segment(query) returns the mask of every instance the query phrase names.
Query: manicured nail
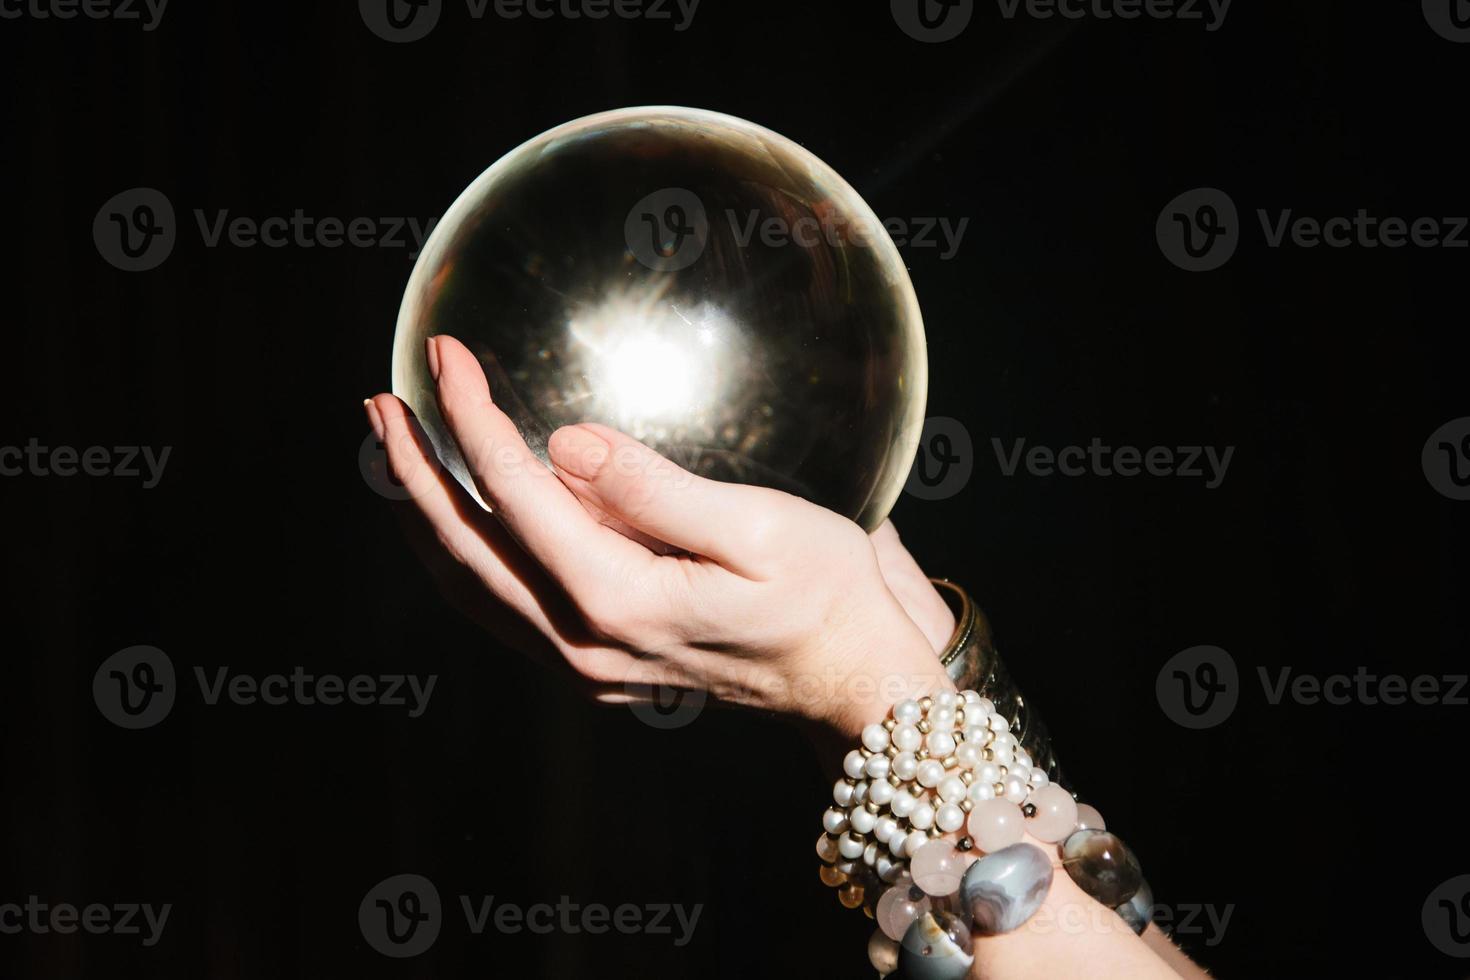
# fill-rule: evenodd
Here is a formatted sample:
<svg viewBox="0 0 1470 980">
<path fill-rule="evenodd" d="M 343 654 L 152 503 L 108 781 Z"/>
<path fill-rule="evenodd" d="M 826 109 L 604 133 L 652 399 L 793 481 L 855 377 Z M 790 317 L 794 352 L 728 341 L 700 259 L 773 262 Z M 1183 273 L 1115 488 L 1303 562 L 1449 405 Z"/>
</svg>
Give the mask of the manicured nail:
<svg viewBox="0 0 1470 980">
<path fill-rule="evenodd" d="M 431 336 L 426 339 L 426 354 L 429 372 L 433 380 L 437 383 L 440 375 L 440 368 L 437 347 L 437 336 Z"/>
<path fill-rule="evenodd" d="M 593 481 L 610 456 L 611 448 L 609 443 L 591 430 L 579 425 L 565 426 L 553 433 L 548 443 L 548 451 L 554 465 L 564 472 L 587 481 Z"/>
<path fill-rule="evenodd" d="M 383 441 L 385 432 L 382 418 L 375 404 L 372 399 L 363 399 L 363 405 L 372 431 L 379 442 Z"/>
</svg>

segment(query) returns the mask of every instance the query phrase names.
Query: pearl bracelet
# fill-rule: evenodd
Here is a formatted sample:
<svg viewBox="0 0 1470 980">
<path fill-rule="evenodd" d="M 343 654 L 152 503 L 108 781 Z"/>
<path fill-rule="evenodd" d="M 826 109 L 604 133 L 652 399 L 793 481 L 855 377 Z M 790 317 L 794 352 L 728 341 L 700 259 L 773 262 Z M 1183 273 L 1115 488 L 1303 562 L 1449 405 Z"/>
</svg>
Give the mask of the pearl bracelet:
<svg viewBox="0 0 1470 980">
<path fill-rule="evenodd" d="M 1150 919 L 1152 901 L 1137 861 L 1121 840 L 1106 831 L 1101 815 L 1052 780 L 1019 743 L 1012 729 L 1017 720 L 1001 715 L 989 699 L 972 690 L 898 702 L 886 720 L 864 728 L 860 747 L 847 754 L 817 844 L 822 882 L 835 888 L 844 907 L 860 908 L 879 925 L 868 945 L 870 960 L 882 976 L 901 968 L 908 980 L 959 980 L 973 963 L 972 931 L 981 936 L 1013 931 L 1038 910 L 1053 880 L 1053 866 L 1043 850 L 1022 841 L 1023 834 L 1059 846 L 1063 868 L 1091 896 L 1119 913 L 1139 933 Z"/>
</svg>

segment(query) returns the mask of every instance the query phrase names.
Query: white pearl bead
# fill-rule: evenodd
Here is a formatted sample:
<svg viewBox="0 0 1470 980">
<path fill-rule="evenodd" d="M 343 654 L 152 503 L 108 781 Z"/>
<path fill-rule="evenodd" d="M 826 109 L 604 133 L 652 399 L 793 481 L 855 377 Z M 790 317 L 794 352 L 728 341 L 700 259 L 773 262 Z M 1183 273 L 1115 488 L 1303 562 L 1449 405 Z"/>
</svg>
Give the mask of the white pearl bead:
<svg viewBox="0 0 1470 980">
<path fill-rule="evenodd" d="M 836 863 L 834 866 L 838 871 L 846 875 L 852 875 L 857 869 L 857 865 L 851 860 L 843 860 Z"/>
<path fill-rule="evenodd" d="M 851 811 L 849 815 L 849 822 L 853 831 L 863 834 L 871 833 L 878 818 L 864 806 Z"/>
<path fill-rule="evenodd" d="M 922 742 L 922 736 L 917 727 L 910 725 L 901 725 L 896 727 L 891 736 L 893 746 L 901 752 L 912 752 L 917 750 Z"/>
<path fill-rule="evenodd" d="M 850 778 L 856 779 L 863 774 L 866 761 L 862 753 L 856 749 L 845 755 L 843 766 L 845 774 Z"/>
<path fill-rule="evenodd" d="M 996 747 L 1003 746 L 1011 749 L 1013 752 L 1019 750 L 1019 741 L 1010 731 L 1002 731 L 995 734 L 991 747 Z"/>
<path fill-rule="evenodd" d="M 859 781 L 854 785 L 853 805 L 861 805 L 866 802 L 869 785 L 866 781 Z"/>
<path fill-rule="evenodd" d="M 871 867 L 875 865 L 878 859 L 879 850 L 877 843 L 868 843 L 863 852 L 863 859 L 866 864 Z"/>
<path fill-rule="evenodd" d="M 959 744 L 954 753 L 957 761 L 964 769 L 974 769 L 983 762 L 983 748 L 974 742 L 967 741 Z"/>
<path fill-rule="evenodd" d="M 927 802 L 917 804 L 908 819 L 911 826 L 918 830 L 928 830 L 934 823 L 935 811 Z"/>
<path fill-rule="evenodd" d="M 926 745 L 930 755 L 938 759 L 945 759 L 954 752 L 956 747 L 954 737 L 946 731 L 934 731 L 927 736 Z"/>
<path fill-rule="evenodd" d="M 956 831 L 964 824 L 966 816 L 963 810 L 954 803 L 945 803 L 936 811 L 935 823 L 940 830 L 948 833 Z"/>
<path fill-rule="evenodd" d="M 881 843 L 888 843 L 894 833 L 898 828 L 898 822 L 892 816 L 884 815 L 878 819 L 873 830 L 873 837 Z"/>
<path fill-rule="evenodd" d="M 888 843 L 890 853 L 896 858 L 902 859 L 904 853 L 904 847 L 907 836 L 906 832 L 899 830 L 892 835 Z"/>
<path fill-rule="evenodd" d="M 865 727 L 862 732 L 862 741 L 864 746 L 872 752 L 883 752 L 889 745 L 889 732 L 880 724 L 875 723 Z"/>
<path fill-rule="evenodd" d="M 1005 779 L 1005 799 L 1012 803 L 1019 804 L 1025 801 L 1029 791 L 1027 784 L 1020 776 L 1012 774 Z"/>
<path fill-rule="evenodd" d="M 978 704 L 981 700 L 980 695 L 975 690 L 968 689 L 961 692 L 960 696 L 966 704 L 968 711 L 968 706 Z"/>
<path fill-rule="evenodd" d="M 995 798 L 995 794 L 993 781 L 976 781 L 969 786 L 968 791 L 968 798 L 973 802 L 981 802 Z"/>
<path fill-rule="evenodd" d="M 846 807 L 851 804 L 854 791 L 853 785 L 844 780 L 840 780 L 835 783 L 833 791 L 834 802 L 840 807 Z"/>
<path fill-rule="evenodd" d="M 943 708 L 935 704 L 928 713 L 928 720 L 932 728 L 938 730 L 948 730 L 953 729 L 955 722 L 955 712 L 953 708 Z"/>
<path fill-rule="evenodd" d="M 1018 749 L 1014 755 L 1016 766 L 1021 769 L 1028 769 L 1032 767 L 1033 761 L 1029 754 L 1023 749 Z"/>
<path fill-rule="evenodd" d="M 929 838 L 926 834 L 919 831 L 913 831 L 904 838 L 904 852 L 903 856 L 911 858 L 918 849 L 928 842 Z"/>
<path fill-rule="evenodd" d="M 862 856 L 865 846 L 864 842 L 854 837 L 850 834 L 845 834 L 839 838 L 838 845 L 840 856 L 850 860 L 856 860 Z"/>
<path fill-rule="evenodd" d="M 1014 758 L 1012 749 L 1006 746 L 997 747 L 991 746 L 992 758 L 997 765 L 1010 766 L 1014 764 Z"/>
<path fill-rule="evenodd" d="M 840 834 L 848 828 L 848 820 L 846 814 L 841 810 L 830 808 L 823 814 L 823 828 L 830 834 Z"/>
<path fill-rule="evenodd" d="M 893 709 L 893 718 L 900 725 L 914 725 L 922 718 L 923 714 L 922 708 L 918 701 L 910 699 L 899 702 Z"/>
<path fill-rule="evenodd" d="M 1008 731 L 1010 726 L 1008 720 L 998 715 L 991 715 L 988 720 L 988 725 L 992 731 L 999 732 Z"/>
<path fill-rule="evenodd" d="M 944 691 L 934 696 L 933 701 L 934 704 L 946 709 L 954 709 L 958 703 L 959 699 L 957 693 L 950 691 Z"/>
<path fill-rule="evenodd" d="M 1033 767 L 1030 772 L 1030 778 L 1029 782 L 1032 787 L 1039 790 L 1049 784 L 1049 777 L 1045 770 Z"/>
<path fill-rule="evenodd" d="M 872 782 L 868 792 L 868 800 L 880 806 L 888 805 L 892 800 L 895 790 L 891 783 L 884 780 Z"/>
<path fill-rule="evenodd" d="M 918 761 L 912 752 L 902 752 L 891 760 L 890 771 L 902 780 L 907 781 L 913 780 L 916 774 L 918 766 Z"/>
<path fill-rule="evenodd" d="M 979 711 L 985 714 L 989 714 L 995 712 L 995 707 L 993 703 L 990 699 L 984 697 L 980 697 L 977 703 L 977 707 Z"/>
<path fill-rule="evenodd" d="M 919 764 L 916 775 L 918 783 L 927 788 L 935 787 L 943 780 L 945 773 L 944 766 L 938 760 L 927 759 Z"/>
<path fill-rule="evenodd" d="M 969 726 L 964 730 L 963 736 L 966 742 L 983 747 L 991 740 L 993 734 L 987 726 L 983 725 Z"/>
<path fill-rule="evenodd" d="M 890 854 L 885 853 L 879 855 L 874 866 L 876 872 L 883 881 L 890 884 L 897 880 L 903 872 L 903 865 L 892 858 Z"/>
<path fill-rule="evenodd" d="M 948 776 L 938 785 L 938 792 L 940 799 L 948 803 L 953 803 L 964 799 L 967 787 L 958 776 Z"/>
<path fill-rule="evenodd" d="M 894 816 L 901 818 L 908 817 L 916 805 L 916 798 L 906 790 L 898 790 L 894 795 L 890 805 L 890 809 Z"/>
<path fill-rule="evenodd" d="M 865 774 L 873 780 L 882 780 L 886 778 L 890 769 L 890 761 L 886 755 L 880 754 L 875 754 L 868 759 L 865 768 Z"/>
</svg>

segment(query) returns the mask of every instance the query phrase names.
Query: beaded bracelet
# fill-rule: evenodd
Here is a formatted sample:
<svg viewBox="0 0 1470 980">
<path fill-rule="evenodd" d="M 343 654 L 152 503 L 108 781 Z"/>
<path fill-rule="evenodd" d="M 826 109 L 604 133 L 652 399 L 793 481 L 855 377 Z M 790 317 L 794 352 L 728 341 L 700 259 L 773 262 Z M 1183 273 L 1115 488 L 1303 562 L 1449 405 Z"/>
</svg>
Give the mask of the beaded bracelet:
<svg viewBox="0 0 1470 980">
<path fill-rule="evenodd" d="M 869 943 L 869 959 L 882 976 L 901 968 L 907 980 L 959 980 L 973 963 L 972 932 L 983 937 L 1016 930 L 1033 916 L 1051 888 L 1053 865 L 1041 849 L 1022 841 L 1023 834 L 1059 846 L 1062 866 L 1087 894 L 1116 911 L 1140 934 L 1151 916 L 1152 899 L 1136 859 L 1120 839 L 1108 832 L 1100 814 L 1050 778 L 1015 737 L 1016 718 L 1000 714 L 991 700 L 972 689 L 899 702 L 885 721 L 864 728 L 860 747 L 847 754 L 817 844 L 822 882 L 836 889 L 843 906 L 863 909 L 879 926 Z"/>
</svg>

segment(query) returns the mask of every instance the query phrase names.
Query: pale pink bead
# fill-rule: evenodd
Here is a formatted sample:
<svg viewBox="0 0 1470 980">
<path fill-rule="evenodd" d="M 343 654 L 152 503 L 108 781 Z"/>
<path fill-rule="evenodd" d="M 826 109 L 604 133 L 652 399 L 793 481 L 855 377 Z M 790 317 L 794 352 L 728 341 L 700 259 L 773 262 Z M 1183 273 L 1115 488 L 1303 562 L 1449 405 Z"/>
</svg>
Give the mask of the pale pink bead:
<svg viewBox="0 0 1470 980">
<path fill-rule="evenodd" d="M 1105 830 L 1106 826 L 1101 813 L 1094 807 L 1088 804 L 1083 803 L 1077 805 L 1077 814 L 1075 830 L 1088 829 Z"/>
<path fill-rule="evenodd" d="M 966 866 L 961 854 L 950 840 L 941 838 L 932 840 L 920 847 L 910 860 L 909 871 L 915 884 L 927 894 L 938 897 L 952 895 L 958 891 Z"/>
<path fill-rule="evenodd" d="M 1052 783 L 1031 793 L 1031 801 L 1035 807 L 1034 815 L 1027 819 L 1025 829 L 1037 840 L 1050 843 L 1059 842 L 1072 833 L 1077 823 L 1078 807 L 1068 792 Z"/>
<path fill-rule="evenodd" d="M 916 900 L 911 893 L 912 881 L 903 877 L 899 882 L 882 893 L 875 907 L 875 917 L 881 931 L 890 938 L 900 942 L 912 923 L 930 909 L 930 898 L 921 894 Z"/>
<path fill-rule="evenodd" d="M 968 819 L 968 830 L 977 847 L 988 854 L 1020 841 L 1023 833 L 1025 818 L 1019 806 L 1003 799 L 993 799 L 975 803 Z"/>
</svg>

